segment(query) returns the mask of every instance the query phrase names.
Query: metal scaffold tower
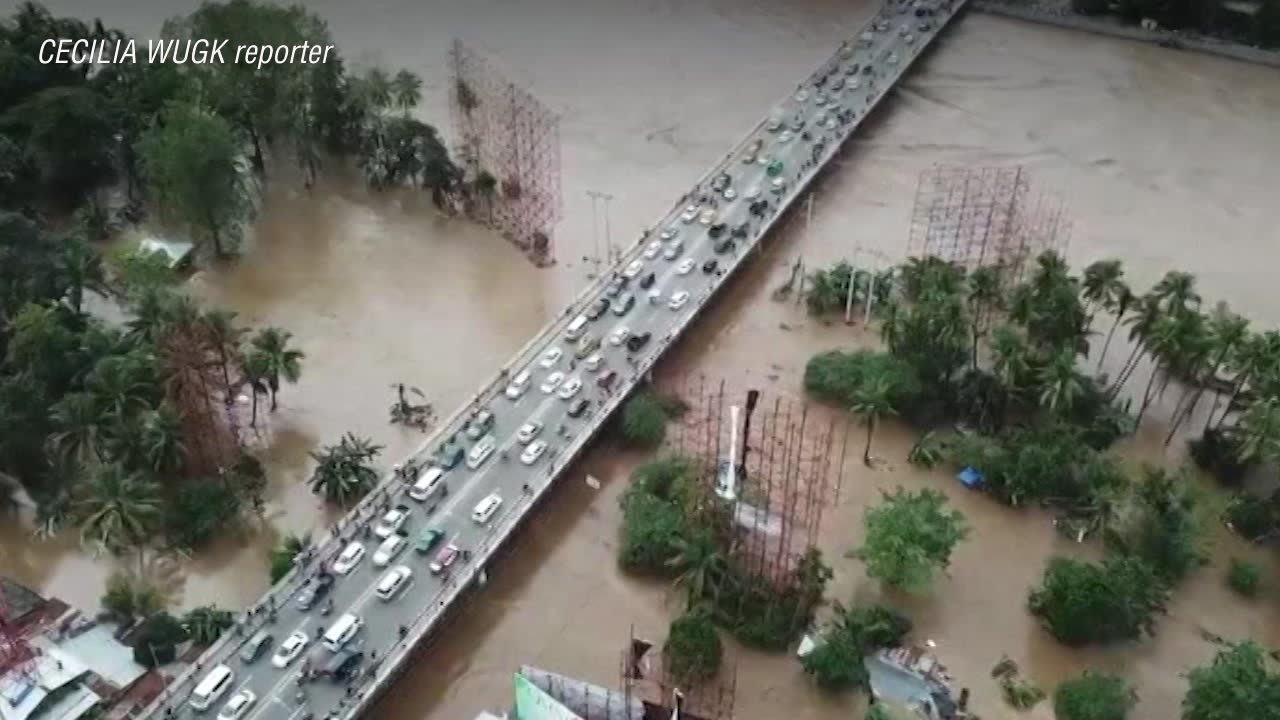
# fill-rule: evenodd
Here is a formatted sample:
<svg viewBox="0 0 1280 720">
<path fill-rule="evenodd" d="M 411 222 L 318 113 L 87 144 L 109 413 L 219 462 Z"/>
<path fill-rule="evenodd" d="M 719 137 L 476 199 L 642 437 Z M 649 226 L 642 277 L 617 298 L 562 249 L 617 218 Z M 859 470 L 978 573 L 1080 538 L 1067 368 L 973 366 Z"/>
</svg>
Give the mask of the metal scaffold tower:
<svg viewBox="0 0 1280 720">
<path fill-rule="evenodd" d="M 474 218 L 491 226 L 527 254 L 539 267 L 554 263 L 553 227 L 561 218 L 559 117 L 527 91 L 509 80 L 480 55 L 455 38 L 449 53 L 451 76 L 449 99 L 458 157 L 473 191 L 467 209 Z"/>
<path fill-rule="evenodd" d="M 1047 250 L 1064 251 L 1070 234 L 1071 224 L 1062 199 L 1058 195 L 1033 193 L 1028 171 L 1021 167 L 971 167 L 937 166 L 921 174 L 913 209 L 907 252 L 908 257 L 935 256 L 970 269 L 981 266 L 999 266 L 1005 268 L 1004 278 L 1009 282 L 1019 282 L 1030 261 Z"/>
</svg>

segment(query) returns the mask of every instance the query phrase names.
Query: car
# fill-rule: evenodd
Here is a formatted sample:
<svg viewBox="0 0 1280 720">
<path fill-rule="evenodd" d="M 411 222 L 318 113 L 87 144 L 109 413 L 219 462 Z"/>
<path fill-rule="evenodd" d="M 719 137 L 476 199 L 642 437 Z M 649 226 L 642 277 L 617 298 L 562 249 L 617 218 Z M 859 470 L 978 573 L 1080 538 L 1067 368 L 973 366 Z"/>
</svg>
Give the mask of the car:
<svg viewBox="0 0 1280 720">
<path fill-rule="evenodd" d="M 615 315 L 620 317 L 625 315 L 631 310 L 635 303 L 635 296 L 631 293 L 627 293 L 613 300 L 612 311 Z"/>
<path fill-rule="evenodd" d="M 804 129 L 805 125 L 805 121 L 801 117 L 797 116 L 791 124 L 789 129 L 794 133 L 800 133 Z"/>
<path fill-rule="evenodd" d="M 663 248 L 663 243 L 659 240 L 654 240 L 647 245 L 642 254 L 645 259 L 654 259 L 660 254 Z"/>
<path fill-rule="evenodd" d="M 274 636 L 270 633 L 264 630 L 256 633 L 250 639 L 241 649 L 239 653 L 239 657 L 244 664 L 251 664 L 257 660 L 265 652 L 269 650 L 274 640 Z"/>
<path fill-rule="evenodd" d="M 928 21 L 924 21 L 918 24 L 917 28 L 919 32 L 924 33 L 929 32 L 932 28 L 932 24 Z"/>
<path fill-rule="evenodd" d="M 333 563 L 332 570 L 335 575 L 345 575 L 351 572 L 363 559 L 366 553 L 365 547 L 359 541 L 352 541 L 343 550 Z"/>
<path fill-rule="evenodd" d="M 823 126 L 827 130 L 835 130 L 838 125 L 836 118 L 829 118 Z"/>
<path fill-rule="evenodd" d="M 581 340 L 578 347 L 575 351 L 575 357 L 578 359 L 584 359 L 594 353 L 599 349 L 601 342 L 599 338 L 592 335 L 588 335 Z"/>
<path fill-rule="evenodd" d="M 412 569 L 405 565 L 399 565 L 386 571 L 375 586 L 375 592 L 380 599 L 385 602 L 390 602 L 410 583 L 413 573 Z"/>
<path fill-rule="evenodd" d="M 820 92 L 815 95 L 814 100 L 815 104 L 820 107 L 827 104 L 828 100 L 827 96 L 823 93 Z"/>
<path fill-rule="evenodd" d="M 626 267 L 623 272 L 623 277 L 629 279 L 633 279 L 640 274 L 643 269 L 644 265 L 643 261 L 639 260 L 635 260 Z"/>
<path fill-rule="evenodd" d="M 683 253 L 683 244 L 680 240 L 669 244 L 664 251 L 663 258 L 670 261 L 678 258 Z"/>
<path fill-rule="evenodd" d="M 473 508 L 472 517 L 473 522 L 479 525 L 486 525 L 502 505 L 503 501 L 501 497 L 498 493 L 494 492 L 484 498 Z"/>
<path fill-rule="evenodd" d="M 639 284 L 641 289 L 648 289 L 656 282 L 656 273 L 650 272 L 642 278 Z"/>
<path fill-rule="evenodd" d="M 548 448 L 548 443 L 543 440 L 536 440 L 527 447 L 522 453 L 519 460 L 526 465 L 533 465 L 545 453 Z"/>
<path fill-rule="evenodd" d="M 593 372 L 599 370 L 603 365 L 603 357 L 598 351 L 584 360 L 584 365 L 587 370 Z"/>
<path fill-rule="evenodd" d="M 887 59 L 887 63 L 891 66 L 897 65 L 899 61 L 897 53 L 891 53 Z"/>
<path fill-rule="evenodd" d="M 472 440 L 476 440 L 484 436 L 493 426 L 495 419 L 492 413 L 487 410 L 479 410 L 467 421 L 465 435 Z"/>
<path fill-rule="evenodd" d="M 433 549 L 444 539 L 445 534 L 441 529 L 435 528 L 426 528 L 420 534 L 417 539 L 415 545 L 415 551 L 421 554 L 429 553 Z"/>
<path fill-rule="evenodd" d="M 903 42 L 908 45 L 913 43 L 915 38 L 913 34 L 908 34 L 903 37 Z"/>
<path fill-rule="evenodd" d="M 795 101 L 802 103 L 808 100 L 809 96 L 808 89 L 803 89 L 798 90 L 795 96 Z"/>
<path fill-rule="evenodd" d="M 724 189 L 722 194 L 723 198 L 728 201 L 732 201 L 737 197 L 737 193 L 735 189 L 731 187 Z"/>
<path fill-rule="evenodd" d="M 618 326 L 609 337 L 609 344 L 615 346 L 621 346 L 626 340 L 630 336 L 630 332 L 628 328 L 624 326 Z"/>
<path fill-rule="evenodd" d="M 608 371 L 608 372 L 598 377 L 596 383 L 598 387 L 606 390 L 610 390 L 618 375 L 617 371 Z"/>
<path fill-rule="evenodd" d="M 856 90 L 860 88 L 861 84 L 860 79 L 854 78 L 849 83 L 848 87 L 852 90 Z"/>
<path fill-rule="evenodd" d="M 681 222 L 688 224 L 692 223 L 698 216 L 701 209 L 696 205 L 690 205 L 685 208 L 680 217 Z"/>
<path fill-rule="evenodd" d="M 555 391 L 565 379 L 565 373 L 557 371 L 549 374 L 540 387 L 543 393 L 549 394 Z"/>
<path fill-rule="evenodd" d="M 782 177 L 775 177 L 771 182 L 771 191 L 775 194 L 782 194 L 786 189 L 786 180 Z"/>
<path fill-rule="evenodd" d="M 272 665 L 277 668 L 285 668 L 302 653 L 310 642 L 310 638 L 304 631 L 296 630 L 286 638 L 272 658 Z"/>
<path fill-rule="evenodd" d="M 699 217 L 700 224 L 705 225 L 710 225 L 714 223 L 718 215 L 717 211 L 713 208 L 708 209 L 703 211 Z"/>
<path fill-rule="evenodd" d="M 549 369 L 555 366 L 563 356 L 563 349 L 553 346 L 544 353 L 539 361 L 540 368 Z"/>
<path fill-rule="evenodd" d="M 544 428 L 544 424 L 536 420 L 527 422 L 521 426 L 516 435 L 518 443 L 525 446 L 540 434 Z"/>
<path fill-rule="evenodd" d="M 321 600 L 325 598 L 331 590 L 335 582 L 335 577 L 329 572 L 321 571 L 305 585 L 298 597 L 297 608 L 304 611 L 308 610 Z"/>
<path fill-rule="evenodd" d="M 460 549 L 453 544 L 449 544 L 440 549 L 430 564 L 429 568 L 432 574 L 439 574 L 445 571 L 457 560 L 461 553 Z"/>
<path fill-rule="evenodd" d="M 734 242 L 732 238 L 726 238 L 716 243 L 713 249 L 716 254 L 724 254 L 734 249 Z"/>
<path fill-rule="evenodd" d="M 750 222 L 744 222 L 733 228 L 730 234 L 730 238 L 745 238 L 749 235 L 750 227 Z"/>
<path fill-rule="evenodd" d="M 575 376 L 566 381 L 557 391 L 557 396 L 564 400 L 569 400 L 582 388 L 582 382 L 580 378 Z"/>
<path fill-rule="evenodd" d="M 410 508 L 408 505 L 398 504 L 384 514 L 374 529 L 374 533 L 377 537 L 385 539 L 399 531 L 406 523 L 410 513 Z"/>
<path fill-rule="evenodd" d="M 779 142 L 786 143 L 791 141 L 795 137 L 791 130 L 784 130 L 778 137 Z"/>
<path fill-rule="evenodd" d="M 585 314 L 591 320 L 596 320 L 605 314 L 608 310 L 611 302 L 606 298 L 599 298 L 591 304 Z"/>
<path fill-rule="evenodd" d="M 571 404 L 567 412 L 568 416 L 573 418 L 577 418 L 581 416 L 586 412 L 590 405 L 590 401 L 586 398 L 580 398 Z"/>
<path fill-rule="evenodd" d="M 815 124 L 820 125 L 824 124 L 828 120 L 828 115 L 826 111 L 820 111 L 814 115 L 814 120 Z"/>
<path fill-rule="evenodd" d="M 726 223 L 720 222 L 710 227 L 708 231 L 708 236 L 714 239 L 719 237 L 726 231 L 728 227 Z"/>
<path fill-rule="evenodd" d="M 713 179 L 711 186 L 712 189 L 717 192 L 721 191 L 725 188 L 730 186 L 732 182 L 731 176 L 727 173 L 721 173 Z"/>
<path fill-rule="evenodd" d="M 714 273 L 718 268 L 718 263 L 716 259 L 712 258 L 703 263 L 702 268 L 703 273 L 708 274 Z"/>
<path fill-rule="evenodd" d="M 845 83 L 845 79 L 843 76 L 839 76 L 834 79 L 832 83 L 831 88 L 834 92 L 840 92 L 844 87 Z"/>
<path fill-rule="evenodd" d="M 696 265 L 696 261 L 692 258 L 685 258 L 677 267 L 677 273 L 680 275 L 687 275 L 693 270 Z"/>
<path fill-rule="evenodd" d="M 377 567 L 386 567 L 398 555 L 407 547 L 408 543 L 407 535 L 403 533 L 397 533 L 386 538 L 376 549 L 372 559 L 373 565 Z"/>
<path fill-rule="evenodd" d="M 669 241 L 677 238 L 680 234 L 680 227 L 677 225 L 670 225 L 660 232 L 660 239 L 663 241 Z"/>
<path fill-rule="evenodd" d="M 604 292 L 607 297 L 616 297 L 625 287 L 625 279 L 619 276 L 613 278 L 606 287 Z"/>
<path fill-rule="evenodd" d="M 678 291 L 672 295 L 668 302 L 668 307 L 672 310 L 680 310 L 686 305 L 690 297 L 688 291 Z"/>
<path fill-rule="evenodd" d="M 651 338 L 651 332 L 645 332 L 629 337 L 625 344 L 629 352 L 636 352 L 645 346 Z"/>
<path fill-rule="evenodd" d="M 765 126 L 766 131 L 771 132 L 776 132 L 783 127 L 783 119 L 776 115 L 770 117 Z"/>
<path fill-rule="evenodd" d="M 356 650 L 341 650 L 333 655 L 317 672 L 321 675 L 327 676 L 333 684 L 342 684 L 357 673 L 358 669 L 364 658 L 365 652 Z"/>
<path fill-rule="evenodd" d="M 217 720 L 239 720 L 245 716 L 250 708 L 255 704 L 257 697 L 250 689 L 246 688 L 237 692 L 226 704 L 218 714 Z"/>
</svg>

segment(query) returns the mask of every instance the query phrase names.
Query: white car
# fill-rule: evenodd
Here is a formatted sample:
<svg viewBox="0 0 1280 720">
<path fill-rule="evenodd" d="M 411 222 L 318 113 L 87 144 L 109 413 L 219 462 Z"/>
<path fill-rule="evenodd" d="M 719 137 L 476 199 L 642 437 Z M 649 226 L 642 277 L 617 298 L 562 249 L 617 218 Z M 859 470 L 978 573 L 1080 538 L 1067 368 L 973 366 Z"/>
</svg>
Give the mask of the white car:
<svg viewBox="0 0 1280 720">
<path fill-rule="evenodd" d="M 644 264 L 641 260 L 636 260 L 629 264 L 624 270 L 622 274 L 628 279 L 634 279 L 643 270 Z"/>
<path fill-rule="evenodd" d="M 771 132 L 776 132 L 782 128 L 783 124 L 783 119 L 777 115 L 770 117 L 770 118 L 765 126 L 766 131 Z"/>
<path fill-rule="evenodd" d="M 563 352 L 561 348 L 557 347 L 550 347 L 543 355 L 539 362 L 540 366 L 545 369 L 549 369 L 555 366 L 563 356 Z"/>
<path fill-rule="evenodd" d="M 333 573 L 337 575 L 345 575 L 351 572 L 362 560 L 367 552 L 365 548 L 359 541 L 353 541 L 345 547 L 337 559 L 333 562 L 332 569 Z"/>
<path fill-rule="evenodd" d="M 658 240 L 655 240 L 648 245 L 643 252 L 642 256 L 646 259 L 654 259 L 660 254 L 663 248 L 662 242 Z"/>
<path fill-rule="evenodd" d="M 671 225 L 661 231 L 660 236 L 660 240 L 667 241 L 674 239 L 680 235 L 680 227 L 676 225 Z"/>
<path fill-rule="evenodd" d="M 809 93 L 807 89 L 801 89 L 796 93 L 795 98 L 796 101 L 802 103 L 808 100 L 809 96 Z"/>
<path fill-rule="evenodd" d="M 309 636 L 301 630 L 296 630 L 286 638 L 272 658 L 271 662 L 274 667 L 284 669 L 304 651 L 310 640 Z"/>
<path fill-rule="evenodd" d="M 688 205 L 680 216 L 681 222 L 688 224 L 693 222 L 698 216 L 700 211 L 698 206 L 694 205 Z"/>
<path fill-rule="evenodd" d="M 696 261 L 692 258 L 685 258 L 677 267 L 677 273 L 680 275 L 687 275 L 696 267 Z"/>
<path fill-rule="evenodd" d="M 245 716 L 250 708 L 255 704 L 257 697 L 251 690 L 245 688 L 236 693 L 226 704 L 217 716 L 218 720 L 239 720 Z"/>
<path fill-rule="evenodd" d="M 408 545 L 408 539 L 404 535 L 396 534 L 385 539 L 376 550 L 372 559 L 373 564 L 377 567 L 385 567 Z"/>
<path fill-rule="evenodd" d="M 565 379 L 565 373 L 557 371 L 550 374 L 541 385 L 541 389 L 545 394 L 549 394 L 555 391 Z"/>
<path fill-rule="evenodd" d="M 584 361 L 584 365 L 587 370 L 593 372 L 598 371 L 603 366 L 604 360 L 602 355 L 598 352 L 592 354 Z"/>
<path fill-rule="evenodd" d="M 828 119 L 826 123 L 822 126 L 827 130 L 835 130 L 838 124 L 835 119 Z"/>
<path fill-rule="evenodd" d="M 760 196 L 761 192 L 759 186 L 753 186 L 747 190 L 744 195 L 744 199 L 749 200 L 755 200 Z"/>
<path fill-rule="evenodd" d="M 895 67 L 898 63 L 898 57 L 896 53 L 891 53 L 887 59 L 888 64 Z"/>
<path fill-rule="evenodd" d="M 675 241 L 667 246 L 663 254 L 664 259 L 669 260 L 675 260 L 683 253 L 683 243 L 679 241 Z"/>
<path fill-rule="evenodd" d="M 387 512 L 380 520 L 374 530 L 375 536 L 385 539 L 396 533 L 403 526 L 407 520 L 409 515 L 409 510 L 408 506 L 396 506 Z"/>
<path fill-rule="evenodd" d="M 568 400 L 572 398 L 578 393 L 582 386 L 581 378 L 573 377 L 564 383 L 559 389 L 557 393 L 560 398 L 564 400 Z"/>
<path fill-rule="evenodd" d="M 771 191 L 775 194 L 782 194 L 786 188 L 786 180 L 780 176 L 774 178 L 771 182 Z"/>
<path fill-rule="evenodd" d="M 687 304 L 690 296 L 687 291 L 678 291 L 671 296 L 668 302 L 668 307 L 672 310 L 679 310 Z"/>
<path fill-rule="evenodd" d="M 522 445 L 527 445 L 540 434 L 544 427 L 542 423 L 537 421 L 530 421 L 521 426 L 517 433 L 517 440 Z"/>
<path fill-rule="evenodd" d="M 722 194 L 725 200 L 732 201 L 737 197 L 737 193 L 735 189 L 731 187 L 729 187 L 724 190 Z"/>
<path fill-rule="evenodd" d="M 794 135 L 791 130 L 784 130 L 778 137 L 779 142 L 785 143 L 789 142 L 793 139 Z"/>
<path fill-rule="evenodd" d="M 710 225 L 714 223 L 718 215 L 717 211 L 714 209 L 707 209 L 702 212 L 699 218 L 699 222 L 703 225 Z"/>
<path fill-rule="evenodd" d="M 609 340 L 610 344 L 614 346 L 621 346 L 630 335 L 629 329 L 624 326 L 619 327 L 610 335 Z"/>
<path fill-rule="evenodd" d="M 521 462 L 526 465 L 533 465 L 546 451 L 548 447 L 548 443 L 542 440 L 537 440 L 529 445 L 524 451 L 520 458 Z"/>
</svg>

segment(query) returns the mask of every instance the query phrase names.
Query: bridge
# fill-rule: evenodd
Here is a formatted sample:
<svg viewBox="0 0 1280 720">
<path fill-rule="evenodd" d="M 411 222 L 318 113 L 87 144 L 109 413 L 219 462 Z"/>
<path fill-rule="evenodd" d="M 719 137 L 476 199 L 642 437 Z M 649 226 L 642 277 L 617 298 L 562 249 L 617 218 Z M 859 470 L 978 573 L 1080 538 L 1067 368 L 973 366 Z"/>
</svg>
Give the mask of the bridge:
<svg viewBox="0 0 1280 720">
<path fill-rule="evenodd" d="M 359 716 L 392 682 L 419 644 L 436 629 L 458 598 L 484 581 L 486 564 L 635 387 L 731 277 L 861 123 L 964 4 L 964 0 L 891 0 L 872 20 L 783 100 L 623 255 L 614 268 L 585 288 L 564 312 L 521 349 L 471 402 L 444 421 L 413 455 L 366 497 L 229 631 L 137 715 L 150 720 L 197 712 L 192 699 L 208 694 L 205 712 L 229 720 L 299 720 L 309 716 L 348 720 Z M 322 639 L 347 613 L 359 619 L 359 627 L 336 653 Z M 387 598 L 378 590 L 397 572 L 405 579 Z M 295 655 L 281 647 L 295 633 L 301 641 Z M 265 633 L 259 657 L 248 651 L 255 637 Z M 305 602 L 323 579 L 326 591 L 320 600 Z M 414 487 L 433 467 L 440 480 Z M 405 516 L 402 526 L 387 522 L 388 510 Z M 226 677 L 209 693 L 214 673 Z M 384 544 L 381 530 L 400 540 Z"/>
</svg>

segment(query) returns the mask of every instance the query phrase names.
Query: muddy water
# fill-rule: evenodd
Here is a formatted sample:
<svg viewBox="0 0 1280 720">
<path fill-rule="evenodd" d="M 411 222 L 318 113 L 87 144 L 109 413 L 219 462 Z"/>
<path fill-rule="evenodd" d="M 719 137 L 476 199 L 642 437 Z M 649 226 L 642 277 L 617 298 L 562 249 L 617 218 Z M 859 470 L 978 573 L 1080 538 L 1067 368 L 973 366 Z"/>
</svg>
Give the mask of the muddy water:
<svg viewBox="0 0 1280 720">
<path fill-rule="evenodd" d="M 488 53 L 562 115 L 565 218 L 557 233 L 558 267 L 536 272 L 500 240 L 462 222 L 441 219 L 422 199 L 405 193 L 371 197 L 337 172 L 310 194 L 274 185 L 246 261 L 206 272 L 192 283 L 201 296 L 236 310 L 249 322 L 289 328 L 308 355 L 302 382 L 285 389 L 263 437 L 272 474 L 267 525 L 282 531 L 305 532 L 329 521 L 304 486 L 308 450 L 349 430 L 374 437 L 394 456 L 417 439 L 385 424 L 391 382 L 414 384 L 446 414 L 582 286 L 595 247 L 587 188 L 611 192 L 613 241 L 628 242 L 770 105 L 871 12 L 870 4 L 729 2 L 436 2 L 307 3 L 326 17 L 355 64 L 408 65 L 428 82 L 422 117 L 445 127 L 443 48 L 454 34 Z M 812 229 L 793 226 L 740 279 L 663 368 L 664 377 L 695 372 L 796 395 L 803 363 L 814 351 L 871 340 L 841 324 L 823 325 L 767 298 L 795 256 L 818 266 L 864 247 L 901 255 L 917 174 L 934 163 L 1025 164 L 1042 185 L 1066 191 L 1076 224 L 1068 254 L 1078 262 L 1109 254 L 1125 259 L 1140 288 L 1171 267 L 1193 269 L 1207 298 L 1223 298 L 1260 322 L 1280 319 L 1270 277 L 1280 239 L 1267 202 L 1280 174 L 1266 159 L 1280 156 L 1280 136 L 1272 131 L 1280 100 L 1275 71 L 971 15 L 958 26 L 818 190 Z M 1006 651 L 1046 687 L 1088 665 L 1124 672 L 1140 685 L 1140 720 L 1175 717 L 1184 671 L 1213 654 L 1198 630 L 1280 644 L 1275 591 L 1251 604 L 1230 598 L 1219 581 L 1226 556 L 1250 553 L 1229 537 L 1218 538 L 1213 564 L 1180 588 L 1158 638 L 1133 647 L 1086 653 L 1063 651 L 1027 620 L 1024 599 L 1050 552 L 1089 552 L 1061 544 L 1037 513 L 1013 513 L 902 463 L 910 437 L 890 425 L 877 434 L 876 449 L 889 468 L 869 473 L 855 460 L 846 467 L 841 505 L 827 513 L 822 540 L 837 569 L 835 596 L 875 596 L 856 562 L 839 556 L 859 539 L 861 512 L 883 486 L 941 487 L 969 517 L 975 530 L 934 595 L 903 601 L 986 717 L 1006 717 L 986 671 Z M 512 667 L 526 661 L 616 686 L 618 653 L 633 622 L 638 634 L 659 638 L 674 604 L 663 587 L 637 583 L 614 572 L 616 498 L 632 459 L 601 446 L 580 468 L 606 479 L 600 492 L 572 480 L 521 538 L 483 596 L 477 598 L 381 706 L 377 716 L 459 718 L 508 702 Z M 10 523 L 3 527 L 4 570 L 81 605 L 95 602 L 108 564 L 81 554 L 71 538 L 35 545 Z M 265 585 L 264 554 L 276 531 L 252 526 L 190 565 L 174 601 L 243 603 Z M 819 702 L 790 658 L 737 654 L 738 717 L 847 718 L 847 705 Z M 154 32 L 158 14 L 182 11 L 179 4 L 113 1 L 94 7 L 111 21 L 142 33 Z M 1133 441 L 1139 455 L 1153 461 L 1169 461 L 1155 427 Z M 76 2 L 61 0 L 53 9 L 77 13 Z"/>
</svg>

